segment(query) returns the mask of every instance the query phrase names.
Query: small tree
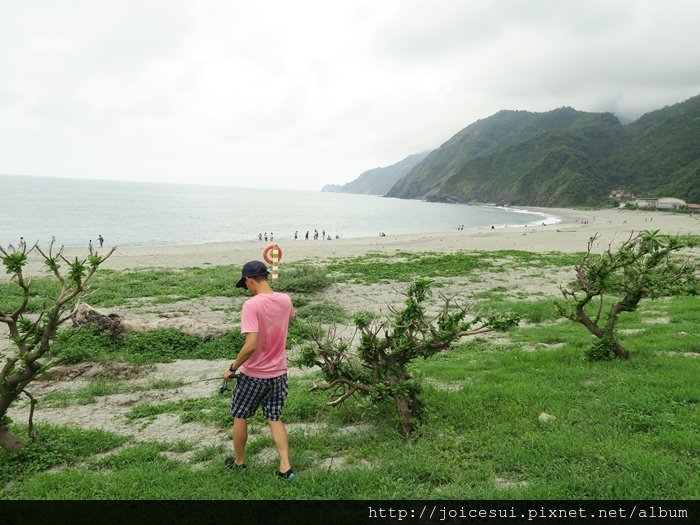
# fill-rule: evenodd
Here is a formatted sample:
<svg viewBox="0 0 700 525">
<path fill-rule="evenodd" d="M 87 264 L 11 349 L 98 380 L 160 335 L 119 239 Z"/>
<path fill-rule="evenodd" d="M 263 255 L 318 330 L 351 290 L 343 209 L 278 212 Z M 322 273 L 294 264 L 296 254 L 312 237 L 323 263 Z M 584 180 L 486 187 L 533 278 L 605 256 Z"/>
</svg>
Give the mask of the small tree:
<svg viewBox="0 0 700 525">
<path fill-rule="evenodd" d="M 581 262 L 575 266 L 576 280 L 567 288 L 560 287 L 565 304 L 557 304 L 560 314 L 585 326 L 598 340 L 589 351 L 589 357 L 594 360 L 607 359 L 613 356 L 623 359 L 629 358 L 629 353 L 615 337 L 615 327 L 621 313 L 635 311 L 643 297 L 655 298 L 665 295 L 678 295 L 698 292 L 694 266 L 689 258 L 682 259 L 676 256 L 679 251 L 690 246 L 690 241 L 661 234 L 656 230 L 633 234 L 614 251 L 610 245 L 602 255 L 592 254 L 592 248 L 598 236 L 594 236 L 589 240 L 586 254 Z"/>
<path fill-rule="evenodd" d="M 368 396 L 376 402 L 393 400 L 400 421 L 400 427 L 402 435 L 408 435 L 414 427 L 414 419 L 421 416 L 422 406 L 419 396 L 421 390 L 420 385 L 410 374 L 409 365 L 417 358 L 428 358 L 441 351 L 448 349 L 453 342 L 463 337 L 509 328 L 517 323 L 516 316 L 494 315 L 485 318 L 478 316 L 470 321 L 465 320 L 470 310 L 464 307 L 452 307 L 449 300 L 445 298 L 444 307 L 436 317 L 430 319 L 426 314 L 424 304 L 429 295 L 430 280 L 420 280 L 409 287 L 404 308 L 400 310 L 391 309 L 392 317 L 380 320 L 371 313 L 360 313 L 355 318 L 355 324 L 360 335 L 359 347 L 352 352 L 350 342 L 336 338 L 332 330 L 326 337 L 312 336 L 314 342 L 302 348 L 298 364 L 308 367 L 319 366 L 326 381 L 325 385 L 316 386 L 311 390 L 336 391 L 337 398 L 329 402 L 329 406 L 338 406 L 355 394 Z"/>
<path fill-rule="evenodd" d="M 5 361 L 0 373 L 0 447 L 12 452 L 20 452 L 24 446 L 24 442 L 9 431 L 7 413 L 9 408 L 23 392 L 32 399 L 32 411 L 30 415 L 30 434 L 32 438 L 31 416 L 35 402 L 25 388 L 48 364 L 43 359 L 51 348 L 53 339 L 59 326 L 72 318 L 77 301 L 88 291 L 87 285 L 99 266 L 115 251 L 114 247 L 103 257 L 91 249 L 86 259 L 69 261 L 62 255 L 63 247 L 54 254 L 54 239 L 45 253 L 36 243 L 29 251 L 23 242 L 17 250 L 12 245 L 6 250 L 0 247 L 3 265 L 20 289 L 20 298 L 15 308 L 7 312 L 0 309 L 0 322 L 7 324 L 14 355 L 0 357 Z M 57 297 L 46 298 L 34 320 L 27 318 L 32 281 L 24 276 L 23 269 L 34 250 L 43 258 L 48 271 L 55 277 L 58 283 Z M 61 273 L 61 261 L 67 265 L 67 271 Z"/>
</svg>

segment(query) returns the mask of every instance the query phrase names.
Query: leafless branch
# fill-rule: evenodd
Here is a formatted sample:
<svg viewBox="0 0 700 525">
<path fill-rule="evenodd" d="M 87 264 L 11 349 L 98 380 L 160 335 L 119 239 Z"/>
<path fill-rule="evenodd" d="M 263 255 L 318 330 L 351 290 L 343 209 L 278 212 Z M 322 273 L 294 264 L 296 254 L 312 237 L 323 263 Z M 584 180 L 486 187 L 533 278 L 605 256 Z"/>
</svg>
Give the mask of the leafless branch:
<svg viewBox="0 0 700 525">
<path fill-rule="evenodd" d="M 327 403 L 330 406 L 334 407 L 339 405 L 359 390 L 370 394 L 374 389 L 366 385 L 359 384 L 347 379 L 340 378 L 342 379 L 337 379 L 326 385 L 314 385 L 311 389 L 311 391 L 326 391 L 338 388 L 341 388 L 343 393 L 336 399 Z"/>
<path fill-rule="evenodd" d="M 28 422 L 28 435 L 32 440 L 36 440 L 36 433 L 33 426 L 33 417 L 35 408 L 37 401 L 30 393 L 23 389 L 22 392 L 27 395 L 30 400 L 30 410 Z"/>
</svg>

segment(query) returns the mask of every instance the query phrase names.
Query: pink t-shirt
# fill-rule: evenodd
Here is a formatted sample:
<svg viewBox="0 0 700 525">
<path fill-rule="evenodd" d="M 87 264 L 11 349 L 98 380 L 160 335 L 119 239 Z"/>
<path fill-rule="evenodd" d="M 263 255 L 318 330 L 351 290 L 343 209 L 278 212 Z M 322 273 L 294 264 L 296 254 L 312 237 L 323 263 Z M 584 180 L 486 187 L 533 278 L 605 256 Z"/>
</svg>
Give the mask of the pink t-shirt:
<svg viewBox="0 0 700 525">
<path fill-rule="evenodd" d="M 291 300 L 288 295 L 277 292 L 269 294 L 259 294 L 245 301 L 242 309 L 241 324 L 241 333 L 258 333 L 256 349 L 251 356 L 240 368 L 241 372 L 249 376 L 259 378 L 272 378 L 277 377 L 287 372 L 286 359 L 286 341 L 289 324 L 295 313 Z"/>
</svg>

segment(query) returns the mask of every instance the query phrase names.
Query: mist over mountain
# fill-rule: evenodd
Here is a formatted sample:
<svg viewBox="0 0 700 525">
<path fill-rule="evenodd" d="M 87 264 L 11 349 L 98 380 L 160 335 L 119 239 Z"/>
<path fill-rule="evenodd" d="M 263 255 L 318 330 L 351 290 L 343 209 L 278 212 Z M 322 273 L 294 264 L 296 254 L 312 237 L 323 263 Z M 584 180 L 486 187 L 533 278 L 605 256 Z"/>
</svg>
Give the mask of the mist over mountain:
<svg viewBox="0 0 700 525">
<path fill-rule="evenodd" d="M 398 162 L 389 166 L 374 168 L 366 171 L 361 174 L 354 180 L 344 185 L 340 185 L 330 184 L 323 187 L 321 191 L 328 192 L 379 195 L 383 195 L 389 191 L 395 184 L 399 180 L 407 174 L 412 168 L 425 159 L 429 152 L 423 152 L 425 153 L 413 154 Z"/>
<path fill-rule="evenodd" d="M 622 188 L 635 194 L 678 197 L 689 202 L 700 202 L 700 95 L 684 102 L 645 114 L 634 122 L 623 124 L 613 113 L 589 113 L 565 107 L 542 113 L 504 110 L 470 125 L 456 134 L 418 163 L 386 192 L 386 196 L 446 202 L 490 202 L 515 205 L 556 206 L 599 205 L 606 199 L 612 189 Z"/>
</svg>

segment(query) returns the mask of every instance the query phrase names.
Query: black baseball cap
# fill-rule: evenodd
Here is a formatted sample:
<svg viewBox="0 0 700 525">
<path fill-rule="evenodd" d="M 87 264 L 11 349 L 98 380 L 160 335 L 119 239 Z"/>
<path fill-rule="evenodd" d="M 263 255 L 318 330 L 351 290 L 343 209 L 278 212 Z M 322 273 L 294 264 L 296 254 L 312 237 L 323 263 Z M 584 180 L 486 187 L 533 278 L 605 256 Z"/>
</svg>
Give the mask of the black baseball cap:
<svg viewBox="0 0 700 525">
<path fill-rule="evenodd" d="M 267 276 L 269 273 L 267 266 L 261 261 L 254 260 L 249 262 L 245 263 L 242 269 L 242 275 L 241 279 L 237 282 L 236 287 L 239 288 L 247 288 L 244 280 L 248 277 Z"/>
</svg>

